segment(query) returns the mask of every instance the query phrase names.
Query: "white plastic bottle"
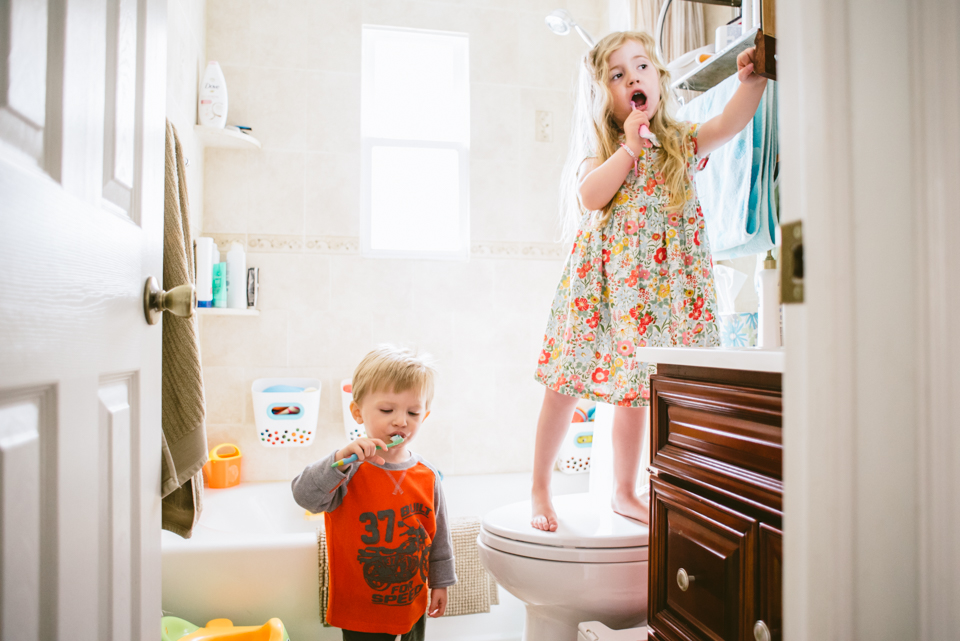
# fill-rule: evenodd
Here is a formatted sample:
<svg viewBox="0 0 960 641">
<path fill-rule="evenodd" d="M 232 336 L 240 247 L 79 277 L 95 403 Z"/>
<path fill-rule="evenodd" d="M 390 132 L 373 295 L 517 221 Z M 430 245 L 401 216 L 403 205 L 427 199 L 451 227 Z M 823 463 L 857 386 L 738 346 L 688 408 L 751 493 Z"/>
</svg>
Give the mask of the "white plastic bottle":
<svg viewBox="0 0 960 641">
<path fill-rule="evenodd" d="M 776 268 L 776 261 L 772 254 L 769 250 L 763 262 L 763 269 L 758 271 L 756 277 L 756 286 L 759 298 L 758 329 L 758 347 L 762 349 L 776 349 L 780 347 L 780 301 L 778 272 Z"/>
<path fill-rule="evenodd" d="M 224 77 L 218 62 L 210 61 L 207 66 L 201 84 L 198 97 L 199 103 L 198 113 L 199 121 L 201 125 L 219 128 L 223 128 L 226 124 L 228 105 L 227 91 Z"/>
<path fill-rule="evenodd" d="M 242 243 L 234 242 L 227 253 L 226 263 L 227 267 L 227 307 L 235 309 L 247 309 L 246 286 L 246 276 L 247 272 L 245 252 Z"/>
<path fill-rule="evenodd" d="M 195 258 L 195 287 L 198 301 L 197 306 L 201 308 L 213 307 L 212 280 L 212 271 L 213 267 L 212 258 L 214 243 L 213 239 L 208 237 L 198 237 L 195 242 L 196 251 Z"/>
</svg>

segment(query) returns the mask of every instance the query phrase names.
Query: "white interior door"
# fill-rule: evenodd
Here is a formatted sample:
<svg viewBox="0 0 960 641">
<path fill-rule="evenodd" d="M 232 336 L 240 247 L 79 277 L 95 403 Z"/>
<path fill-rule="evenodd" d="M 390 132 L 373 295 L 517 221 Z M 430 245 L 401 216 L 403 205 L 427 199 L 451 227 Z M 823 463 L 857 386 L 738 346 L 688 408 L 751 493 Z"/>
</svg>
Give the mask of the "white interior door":
<svg viewBox="0 0 960 641">
<path fill-rule="evenodd" d="M 960 4 L 936 0 L 777 0 L 778 75 L 781 82 L 782 219 L 803 223 L 805 302 L 785 309 L 784 442 L 784 640 L 956 640 L 960 626 L 960 467 L 960 346 L 955 325 L 960 314 L 957 184 L 960 179 Z"/>
<path fill-rule="evenodd" d="M 0 3 L 0 495 L 0 639 L 154 639 L 160 631 L 160 405 L 161 327 L 146 324 L 142 305 L 145 278 L 162 275 L 163 184 L 166 35 L 166 3 L 162 0 L 5 0 Z"/>
</svg>

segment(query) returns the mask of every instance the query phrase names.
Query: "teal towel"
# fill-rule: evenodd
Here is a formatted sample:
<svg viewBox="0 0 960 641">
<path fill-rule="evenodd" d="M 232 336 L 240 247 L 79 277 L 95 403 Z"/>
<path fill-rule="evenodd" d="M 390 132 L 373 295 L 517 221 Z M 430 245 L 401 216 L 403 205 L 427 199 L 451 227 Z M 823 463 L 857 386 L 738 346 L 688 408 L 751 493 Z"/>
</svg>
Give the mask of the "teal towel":
<svg viewBox="0 0 960 641">
<path fill-rule="evenodd" d="M 727 259 L 764 252 L 774 247 L 776 228 L 778 224 L 777 173 L 778 142 L 777 127 L 777 83 L 769 80 L 752 123 L 722 147 L 712 152 L 706 168 L 695 176 L 697 191 L 706 222 L 708 236 L 715 259 Z M 682 107 L 678 113 L 679 119 L 702 123 L 720 114 L 739 86 L 739 79 L 734 75 Z"/>
</svg>

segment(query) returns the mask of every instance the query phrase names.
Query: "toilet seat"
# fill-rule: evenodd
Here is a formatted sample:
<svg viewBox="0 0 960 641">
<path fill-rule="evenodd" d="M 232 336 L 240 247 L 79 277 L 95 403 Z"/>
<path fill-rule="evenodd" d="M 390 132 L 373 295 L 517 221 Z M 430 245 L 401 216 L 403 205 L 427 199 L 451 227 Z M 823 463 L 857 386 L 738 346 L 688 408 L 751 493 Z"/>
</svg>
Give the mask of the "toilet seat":
<svg viewBox="0 0 960 641">
<path fill-rule="evenodd" d="M 559 526 L 556 532 L 546 532 L 530 527 L 531 502 L 524 501 L 497 508 L 483 517 L 479 539 L 484 545 L 499 551 L 529 558 L 576 563 L 619 563 L 645 561 L 648 557 L 649 530 L 647 526 L 614 513 L 607 504 L 588 493 L 555 496 L 553 503 L 558 515 Z"/>
</svg>

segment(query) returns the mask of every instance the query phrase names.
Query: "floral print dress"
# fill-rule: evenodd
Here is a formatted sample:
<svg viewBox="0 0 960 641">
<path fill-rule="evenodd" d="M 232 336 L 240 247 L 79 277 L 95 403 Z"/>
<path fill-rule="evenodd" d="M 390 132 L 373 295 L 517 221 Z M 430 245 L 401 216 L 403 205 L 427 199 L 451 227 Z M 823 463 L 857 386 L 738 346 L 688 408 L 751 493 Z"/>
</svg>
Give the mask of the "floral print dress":
<svg viewBox="0 0 960 641">
<path fill-rule="evenodd" d="M 617 405 L 638 407 L 649 405 L 649 375 L 656 373 L 656 365 L 638 360 L 635 349 L 647 346 L 716 346 L 720 344 L 711 256 L 702 212 L 696 196 L 693 175 L 706 164 L 696 153 L 697 123 L 680 123 L 688 139 L 687 169 L 690 180 L 684 209 L 667 213 L 669 195 L 662 174 L 653 170 L 657 147 L 640 152 L 639 174 L 632 170 L 615 196 L 610 221 L 601 229 L 590 228 L 590 214 L 585 214 L 564 270 L 553 302 L 535 378 L 553 390 L 568 395 Z"/>
</svg>

